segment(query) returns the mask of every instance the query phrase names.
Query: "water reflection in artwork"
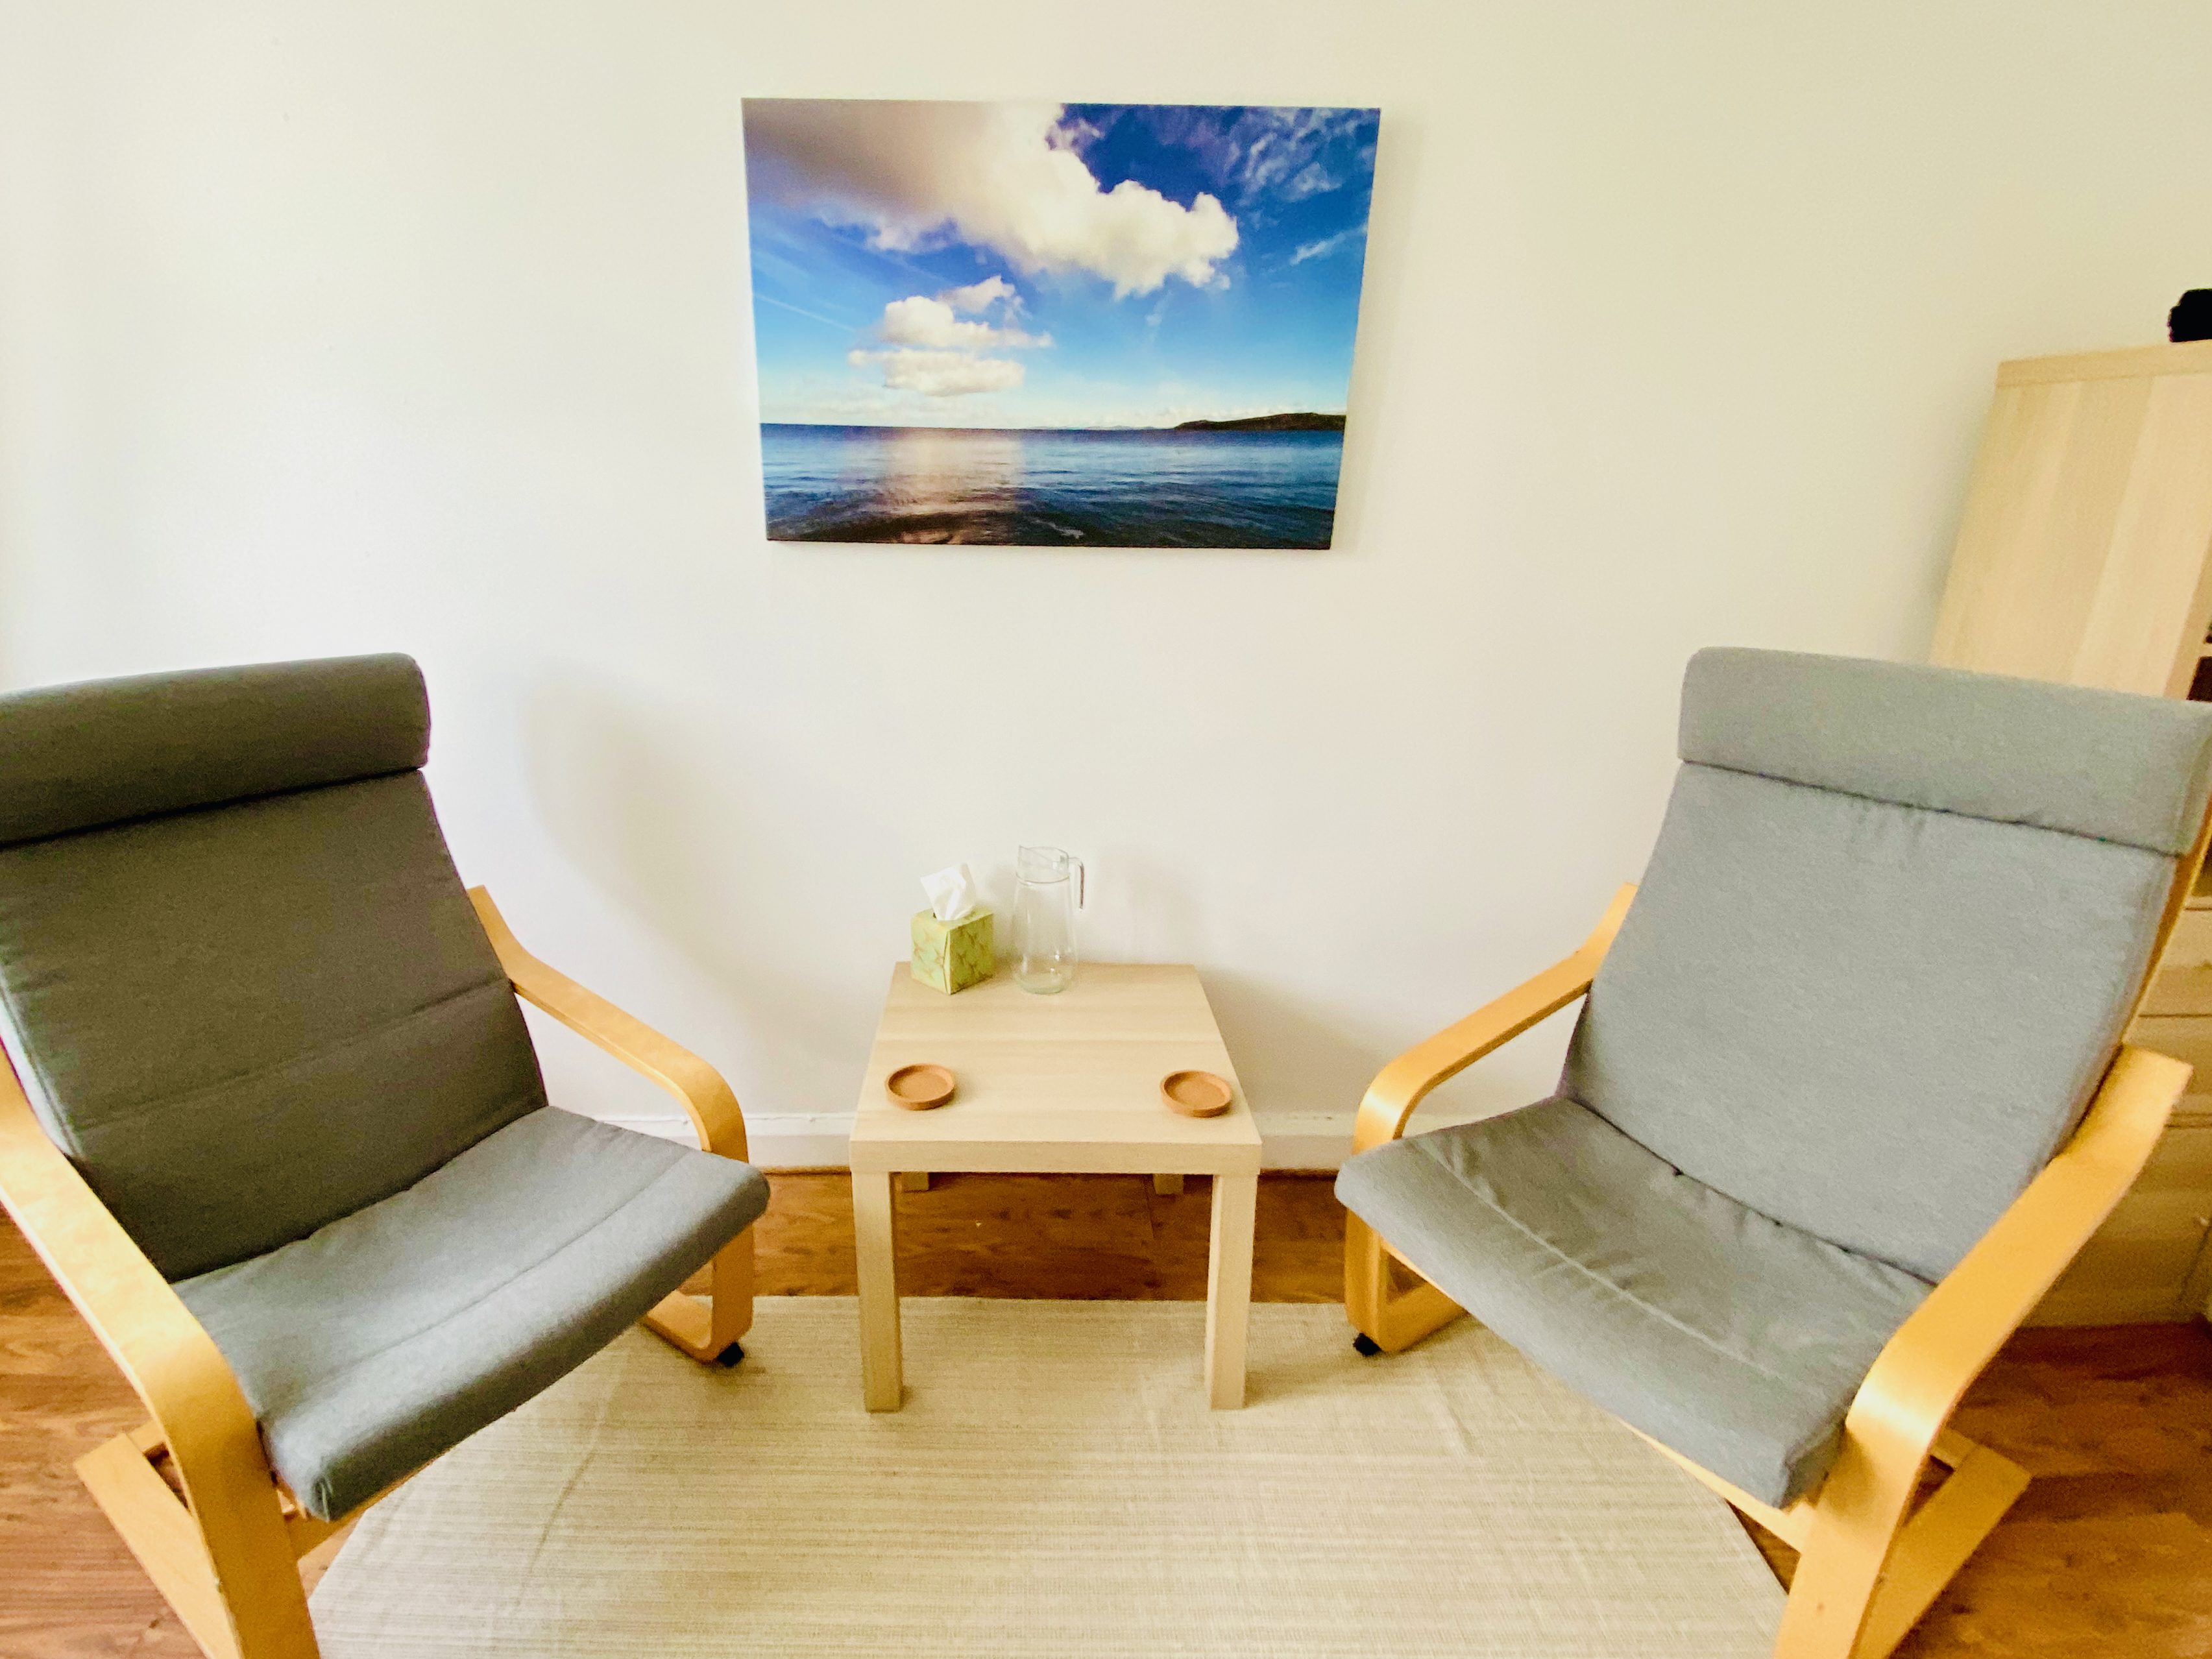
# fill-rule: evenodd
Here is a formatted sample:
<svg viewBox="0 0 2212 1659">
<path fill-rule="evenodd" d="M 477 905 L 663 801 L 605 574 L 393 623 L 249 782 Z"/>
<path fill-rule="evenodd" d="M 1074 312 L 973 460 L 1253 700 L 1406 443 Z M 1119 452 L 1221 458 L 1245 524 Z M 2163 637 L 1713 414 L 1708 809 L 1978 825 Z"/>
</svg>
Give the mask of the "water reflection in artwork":
<svg viewBox="0 0 2212 1659">
<path fill-rule="evenodd" d="M 1322 548 L 1329 546 L 1342 437 L 1334 432 L 1221 433 L 888 428 L 791 424 L 763 427 L 763 453 L 769 536 L 781 540 L 1078 545 Z"/>
</svg>

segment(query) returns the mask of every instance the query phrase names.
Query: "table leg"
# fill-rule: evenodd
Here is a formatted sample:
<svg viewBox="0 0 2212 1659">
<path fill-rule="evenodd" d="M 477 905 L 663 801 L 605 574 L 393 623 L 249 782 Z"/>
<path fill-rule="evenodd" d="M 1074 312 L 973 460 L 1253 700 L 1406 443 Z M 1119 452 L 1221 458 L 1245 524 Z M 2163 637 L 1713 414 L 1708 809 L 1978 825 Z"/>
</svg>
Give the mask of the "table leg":
<svg viewBox="0 0 2212 1659">
<path fill-rule="evenodd" d="M 902 1403 L 902 1369 L 896 1254 L 896 1224 L 891 1173 L 854 1170 L 852 1176 L 864 1401 L 869 1412 L 897 1411 Z"/>
<path fill-rule="evenodd" d="M 1184 1191 L 1184 1177 L 1180 1174 L 1155 1174 L 1152 1177 L 1152 1187 L 1154 1194 L 1160 1196 L 1179 1196 Z"/>
<path fill-rule="evenodd" d="M 1237 1409 L 1244 1404 L 1246 1355 L 1257 1184 L 1257 1175 L 1213 1176 L 1205 1364 L 1209 1405 L 1215 1409 Z"/>
</svg>

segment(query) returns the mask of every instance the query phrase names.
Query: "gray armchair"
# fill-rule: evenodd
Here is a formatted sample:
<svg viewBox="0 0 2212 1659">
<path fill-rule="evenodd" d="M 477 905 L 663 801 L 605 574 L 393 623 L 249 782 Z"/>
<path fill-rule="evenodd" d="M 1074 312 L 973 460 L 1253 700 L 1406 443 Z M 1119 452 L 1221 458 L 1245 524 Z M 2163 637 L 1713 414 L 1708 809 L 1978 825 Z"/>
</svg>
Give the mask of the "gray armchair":
<svg viewBox="0 0 2212 1659">
<path fill-rule="evenodd" d="M 422 782 L 429 712 L 416 665 L 389 655 L 149 677 L 0 696 L 0 1016 L 11 1065 L 0 1070 L 0 1198 L 148 1404 L 153 1420 L 79 1463 L 87 1484 L 203 1648 L 221 1659 L 304 1659 L 316 1652 L 295 1559 L 415 1470 L 551 1383 L 641 1318 L 696 1359 L 734 1362 L 750 1316 L 750 1224 L 767 1206 L 767 1182 L 747 1164 L 738 1106 L 713 1069 L 521 952 L 483 894 L 463 892 Z M 708 1151 L 696 1152 L 550 1108 L 515 997 L 519 991 L 655 1078 L 683 1098 Z M 712 1263 L 712 1310 L 680 1293 L 688 1277 Z"/>
<path fill-rule="evenodd" d="M 1348 1209 L 1346 1303 L 1364 1351 L 1398 1351 L 1467 1310 L 1803 1552 L 1777 1650 L 1792 1659 L 1877 1659 L 1893 1647 L 2027 1484 L 2023 1471 L 1946 1428 L 1956 1401 L 2133 1182 L 2189 1076 L 2185 1066 L 2119 1044 L 2204 854 L 2212 707 L 1935 669 L 1738 649 L 1696 656 L 1682 696 L 1680 776 L 1648 870 L 1578 952 L 1387 1067 L 1370 1090 L 1337 1190 Z M 1552 1098 L 1482 1122 L 1402 1139 L 1412 1110 L 1437 1082 L 1585 994 L 1565 1074 Z M 1954 1474 L 1917 1511 L 1907 1513 L 1929 1456 Z M 1419 1277 L 1410 1291 L 1392 1285 L 1394 1262 Z"/>
</svg>

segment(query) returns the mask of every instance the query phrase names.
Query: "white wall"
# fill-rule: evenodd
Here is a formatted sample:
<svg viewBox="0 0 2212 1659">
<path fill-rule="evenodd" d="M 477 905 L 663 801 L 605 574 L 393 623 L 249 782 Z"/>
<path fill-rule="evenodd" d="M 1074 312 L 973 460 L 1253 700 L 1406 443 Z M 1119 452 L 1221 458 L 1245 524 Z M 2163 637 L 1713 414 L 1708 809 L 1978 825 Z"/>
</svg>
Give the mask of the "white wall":
<svg viewBox="0 0 2212 1659">
<path fill-rule="evenodd" d="M 1569 948 L 1644 856 L 1668 784 L 1675 681 L 1693 647 L 1723 641 L 1911 657 L 1923 652 L 1992 370 L 2005 356 L 2153 341 L 2178 290 L 2212 280 L 2212 8 L 2191 4 L 1329 3 L 912 4 L 10 4 L 0 5 L 0 682 L 10 685 L 197 665 L 399 647 L 424 662 L 439 722 L 432 781 L 465 874 L 491 884 L 525 940 L 721 1064 L 774 1148 L 805 1157 L 853 1102 L 879 995 L 926 871 L 964 857 L 1002 878 L 1018 841 L 1060 842 L 1091 860 L 1095 955 L 1199 963 L 1250 1094 L 1296 1162 L 1388 1055 Z M 772 547 L 763 539 L 750 368 L 738 99 L 749 94 L 1381 104 L 1384 124 L 1336 550 L 1324 555 Z M 557 1098 L 618 1116 L 659 1111 L 594 1054 L 546 1044 Z M 1531 1099 L 1555 1074 L 1557 1030 L 1471 1073 L 1460 1110 Z"/>
</svg>

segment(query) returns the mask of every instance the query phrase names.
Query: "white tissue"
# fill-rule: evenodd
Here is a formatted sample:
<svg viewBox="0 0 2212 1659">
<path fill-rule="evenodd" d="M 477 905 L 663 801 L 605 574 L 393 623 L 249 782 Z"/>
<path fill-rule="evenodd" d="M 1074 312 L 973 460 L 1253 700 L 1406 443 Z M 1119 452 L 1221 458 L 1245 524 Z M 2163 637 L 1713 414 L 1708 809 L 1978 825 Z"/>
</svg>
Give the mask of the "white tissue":
<svg viewBox="0 0 2212 1659">
<path fill-rule="evenodd" d="M 981 899 L 976 882 L 967 864 L 963 863 L 921 878 L 936 920 L 945 923 L 957 922 L 975 909 Z"/>
</svg>

